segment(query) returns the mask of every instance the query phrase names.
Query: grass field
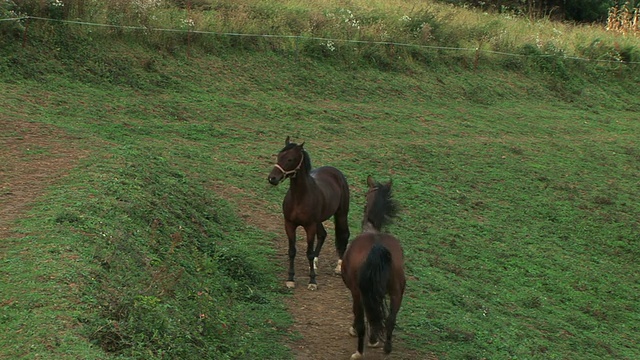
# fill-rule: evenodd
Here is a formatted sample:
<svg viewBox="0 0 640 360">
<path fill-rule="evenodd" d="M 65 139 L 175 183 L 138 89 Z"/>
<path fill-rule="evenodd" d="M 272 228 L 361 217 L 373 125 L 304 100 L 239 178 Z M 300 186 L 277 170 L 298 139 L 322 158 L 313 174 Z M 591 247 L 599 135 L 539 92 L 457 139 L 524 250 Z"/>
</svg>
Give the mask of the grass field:
<svg viewBox="0 0 640 360">
<path fill-rule="evenodd" d="M 0 65 L 0 117 L 3 124 L 32 124 L 61 142 L 18 148 L 20 156 L 2 159 L 5 176 L 16 161 L 26 167 L 38 159 L 58 156 L 55 148 L 73 147 L 83 154 L 58 182 L 53 183 L 11 227 L 15 231 L 0 243 L 0 358 L 172 358 L 283 359 L 293 357 L 286 345 L 291 318 L 283 304 L 282 270 L 274 259 L 273 235 L 238 216 L 233 199 L 248 198 L 274 205 L 253 210 L 277 215 L 285 187 L 271 188 L 265 178 L 287 134 L 306 145 L 314 166 L 333 165 L 344 171 L 352 187 L 351 232 L 357 232 L 367 175 L 393 180 L 402 216 L 390 230 L 404 243 L 409 284 L 398 324 L 405 346 L 446 359 L 635 359 L 640 357 L 640 273 L 637 269 L 640 205 L 637 200 L 640 173 L 638 73 L 601 70 L 601 76 L 577 77 L 570 66 L 565 77 L 545 71 L 507 71 L 488 62 L 476 69 L 453 61 L 406 71 L 383 71 L 267 51 L 230 51 L 213 55 L 194 51 L 190 58 L 156 53 L 148 49 L 112 44 L 101 53 L 65 63 L 59 55 L 48 59 L 33 47 L 10 53 Z M 25 137 L 19 127 L 0 132 L 0 144 Z M 10 197 L 13 189 L 3 187 L 0 202 Z"/>
</svg>

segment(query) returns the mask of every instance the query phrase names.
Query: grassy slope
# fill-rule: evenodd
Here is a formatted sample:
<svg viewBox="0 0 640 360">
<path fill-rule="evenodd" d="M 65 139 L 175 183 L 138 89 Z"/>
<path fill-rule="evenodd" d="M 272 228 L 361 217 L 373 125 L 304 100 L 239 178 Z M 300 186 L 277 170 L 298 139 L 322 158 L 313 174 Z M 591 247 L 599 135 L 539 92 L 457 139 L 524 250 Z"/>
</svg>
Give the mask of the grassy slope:
<svg viewBox="0 0 640 360">
<path fill-rule="evenodd" d="M 53 124 L 91 144 L 93 155 L 48 195 L 20 225 L 34 245 L 27 261 L 18 262 L 5 255 L 3 297 L 27 300 L 2 307 L 3 324 L 11 330 L 0 337 L 4 356 L 51 354 L 98 358 L 100 351 L 84 346 L 83 337 L 99 340 L 128 356 L 149 357 L 145 342 L 178 357 L 185 348 L 171 349 L 170 340 L 199 350 L 195 357 L 287 354 L 271 341 L 288 321 L 277 301 L 277 271 L 269 261 L 269 236 L 225 214 L 229 206 L 209 190 L 216 181 L 239 188 L 242 193 L 277 205 L 285 189 L 268 187 L 264 178 L 286 134 L 306 142 L 315 165 L 332 164 L 344 170 L 354 188 L 354 209 L 358 209 L 366 176 L 393 177 L 404 213 L 393 231 L 404 241 L 411 280 L 399 323 L 411 346 L 449 358 L 607 358 L 630 359 L 637 358 L 639 277 L 633 261 L 637 256 L 639 205 L 633 200 L 638 187 L 637 113 L 640 105 L 629 84 L 615 79 L 556 81 L 538 73 L 512 73 L 486 66 L 475 72 L 442 63 L 407 74 L 363 69 L 341 69 L 323 63 L 264 53 L 228 53 L 217 57 L 197 54 L 189 61 L 165 58 L 143 50 L 118 47 L 104 53 L 105 58 L 127 63 L 106 82 L 99 71 L 84 73 L 92 64 L 75 63 L 75 72 L 58 62 L 28 64 L 36 78 L 4 72 L 0 115 Z M 42 273 L 60 273 L 66 282 L 82 283 L 81 291 L 60 294 L 61 283 L 38 276 L 28 261 L 41 262 L 47 258 Z M 219 343 L 210 348 L 196 340 L 179 338 L 180 328 L 204 326 Z M 124 346 L 113 339 L 125 332 L 106 331 L 114 322 L 129 326 Z M 79 255 L 75 264 L 57 262 L 61 251 Z M 211 324 L 199 324 L 199 313 L 212 309 Z M 69 326 L 51 321 L 60 312 L 72 318 Z M 222 264 L 249 270 L 243 274 L 230 273 Z M 258 299 L 252 298 L 252 281 L 258 276 Z M 233 264 L 246 256 L 261 264 Z M 178 278 L 159 276 L 182 271 L 188 274 Z M 359 223 L 360 210 L 352 211 L 351 222 Z M 13 252 L 19 252 L 24 240 L 16 240 Z M 157 218 L 165 225 L 159 230 L 152 225 Z M 123 314 L 117 305 L 131 309 Z M 123 285 L 137 283 L 130 291 Z"/>
<path fill-rule="evenodd" d="M 7 305 L 3 310 L 3 357 L 29 356 L 99 358 L 95 348 L 87 348 L 86 338 L 117 354 L 141 358 L 157 357 L 186 358 L 235 358 L 269 353 L 277 357 L 286 357 L 287 351 L 280 341 L 288 319 L 281 302 L 274 299 L 278 291 L 274 263 L 268 261 L 273 252 L 268 236 L 241 223 L 226 203 L 208 189 L 210 179 L 198 169 L 211 161 L 212 144 L 199 144 L 196 139 L 217 134 L 201 132 L 207 125 L 182 123 L 182 104 L 168 100 L 174 93 L 140 92 L 118 86 L 87 84 L 52 75 L 49 81 L 26 81 L 6 85 L 3 98 L 3 117 L 54 124 L 76 136 L 93 150 L 93 154 L 40 204 L 21 228 L 27 237 L 8 241 L 16 247 L 4 257 L 6 282 L 2 293 Z M 60 262 L 60 253 L 78 262 Z M 51 264 L 41 268 L 42 276 L 35 263 Z M 25 240 L 33 244 L 24 252 Z M 51 321 L 63 315 L 65 322 Z M 80 289 L 69 293 L 68 288 Z"/>
</svg>

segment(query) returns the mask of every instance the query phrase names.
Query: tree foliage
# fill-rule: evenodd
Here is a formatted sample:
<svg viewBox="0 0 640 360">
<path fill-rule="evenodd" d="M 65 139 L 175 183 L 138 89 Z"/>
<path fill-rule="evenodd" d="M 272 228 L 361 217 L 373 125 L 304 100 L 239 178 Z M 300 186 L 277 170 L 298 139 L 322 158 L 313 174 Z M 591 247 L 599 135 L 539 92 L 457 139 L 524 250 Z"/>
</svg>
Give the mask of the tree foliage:
<svg viewBox="0 0 640 360">
<path fill-rule="evenodd" d="M 602 23 L 606 22 L 608 12 L 611 7 L 628 3 L 632 7 L 640 5 L 640 1 L 636 0 L 627 1 L 621 0 L 443 0 L 446 2 L 461 6 L 470 6 L 490 10 L 502 12 L 514 12 L 532 17 L 542 17 L 547 16 L 555 19 L 579 22 L 598 22 Z"/>
</svg>

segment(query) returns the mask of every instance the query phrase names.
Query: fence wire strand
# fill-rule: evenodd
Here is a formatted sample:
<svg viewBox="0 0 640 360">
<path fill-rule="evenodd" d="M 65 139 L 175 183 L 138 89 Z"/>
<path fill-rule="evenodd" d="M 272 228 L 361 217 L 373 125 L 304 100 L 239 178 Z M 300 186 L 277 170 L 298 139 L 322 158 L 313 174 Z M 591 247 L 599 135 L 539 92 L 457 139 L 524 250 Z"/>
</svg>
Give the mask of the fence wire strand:
<svg viewBox="0 0 640 360">
<path fill-rule="evenodd" d="M 4 18 L 0 19 L 0 22 L 7 21 L 16 21 L 25 20 L 29 18 L 30 17 L 18 17 L 16 18 Z"/>
<path fill-rule="evenodd" d="M 450 47 L 445 46 L 425 45 L 395 42 L 345 39 L 318 37 L 313 37 L 297 35 L 259 34 L 243 33 L 221 32 L 198 30 L 158 28 L 139 26 L 115 25 L 72 20 L 53 19 L 49 18 L 33 16 L 25 16 L 14 18 L 6 18 L 0 19 L 0 22 L 7 21 L 19 21 L 31 19 L 87 26 L 114 28 L 129 30 L 138 30 L 160 32 L 185 33 L 238 37 L 252 37 L 312 40 L 324 42 L 335 42 L 365 44 L 381 45 L 405 47 L 412 47 L 436 50 L 476 52 L 506 56 L 517 57 L 525 57 L 529 55 L 474 48 Z M 590 62 L 625 64 L 640 64 L 638 61 L 607 60 L 583 58 L 574 56 L 561 56 L 550 54 L 541 54 L 536 57 L 559 57 L 563 59 Z"/>
</svg>

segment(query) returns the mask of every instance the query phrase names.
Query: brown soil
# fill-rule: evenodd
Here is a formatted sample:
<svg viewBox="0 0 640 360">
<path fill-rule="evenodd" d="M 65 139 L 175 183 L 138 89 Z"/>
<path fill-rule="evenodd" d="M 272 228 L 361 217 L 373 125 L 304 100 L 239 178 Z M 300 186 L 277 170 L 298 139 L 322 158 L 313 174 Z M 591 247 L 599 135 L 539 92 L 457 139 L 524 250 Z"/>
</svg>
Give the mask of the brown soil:
<svg viewBox="0 0 640 360">
<path fill-rule="evenodd" d="M 318 291 L 307 290 L 308 278 L 308 262 L 305 255 L 306 244 L 304 231 L 299 228 L 297 237 L 296 276 L 296 288 L 292 290 L 293 296 L 288 299 L 287 306 L 294 319 L 291 331 L 301 335 L 300 339 L 289 344 L 297 360 L 324 360 L 349 359 L 356 349 L 356 339 L 347 333 L 352 321 L 351 300 L 349 291 L 344 285 L 340 276 L 333 273 L 337 262 L 337 257 L 334 245 L 333 223 L 328 221 L 324 223 L 328 236 L 322 251 L 317 272 Z M 287 240 L 285 235 L 280 203 L 275 204 L 264 203 L 259 197 L 244 193 L 241 189 L 218 183 L 213 186 L 217 194 L 228 194 L 227 198 L 235 205 L 246 222 L 268 232 L 277 234 L 273 244 L 277 250 L 277 257 L 282 269 L 281 286 L 285 287 L 285 281 L 288 267 Z M 365 349 L 365 359 L 370 360 L 386 359 L 419 360 L 438 360 L 435 356 L 421 354 L 405 349 L 401 340 L 394 336 L 394 348 L 391 354 L 385 356 L 381 348 Z M 350 230 L 353 237 L 360 229 L 352 226 Z M 402 309 L 398 316 L 398 322 L 402 323 Z M 353 205 L 351 211 L 357 211 L 357 205 Z M 289 186 L 286 182 L 279 186 Z M 394 334 L 401 333 L 398 328 Z"/>
<path fill-rule="evenodd" d="M 36 198 L 44 193 L 45 189 L 67 173 L 85 153 L 76 145 L 77 141 L 54 128 L 46 125 L 14 120 L 6 118 L 0 118 L 0 240 L 12 235 L 10 224 L 25 214 L 31 204 Z"/>
<path fill-rule="evenodd" d="M 6 119 L 0 119 L 0 240 L 15 235 L 9 226 L 20 217 L 24 217 L 33 201 L 45 192 L 46 188 L 64 176 L 86 153 L 79 148 L 78 142 L 56 129 L 46 125 Z M 304 255 L 306 244 L 303 240 L 305 234 L 300 230 L 298 237 L 298 255 L 296 259 L 296 286 L 287 304 L 295 322 L 290 331 L 301 335 L 299 339 L 289 344 L 297 360 L 321 360 L 348 359 L 356 347 L 356 339 L 347 334 L 352 320 L 350 296 L 340 277 L 332 273 L 337 261 L 333 244 L 332 223 L 326 222 L 326 226 L 329 233 L 319 264 L 318 275 L 318 291 L 307 290 L 308 274 L 308 264 Z M 214 184 L 218 194 L 234 194 L 227 197 L 238 207 L 242 217 L 250 224 L 272 233 L 278 234 L 274 242 L 282 269 L 282 287 L 286 276 L 287 258 L 287 242 L 285 238 L 282 217 L 279 212 L 280 204 L 267 204 L 229 184 Z M 396 338 L 393 352 L 385 357 L 381 349 L 366 349 L 366 359 L 407 359 L 416 360 L 426 358 L 403 348 L 403 343 Z M 402 323 L 402 310 L 399 315 L 399 322 Z M 356 233 L 358 229 L 353 228 L 351 233 Z"/>
</svg>

